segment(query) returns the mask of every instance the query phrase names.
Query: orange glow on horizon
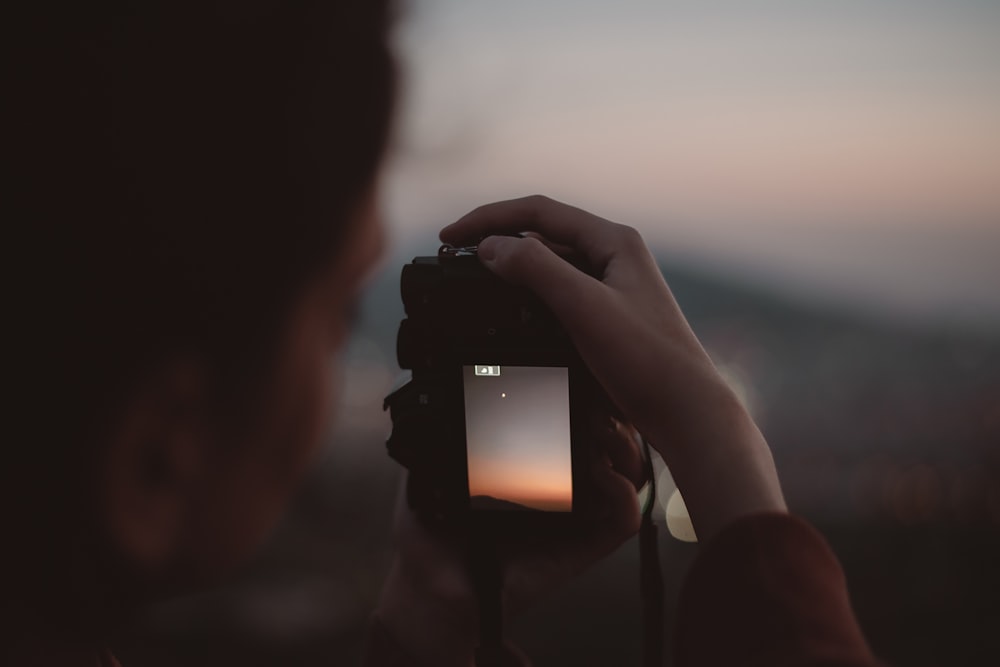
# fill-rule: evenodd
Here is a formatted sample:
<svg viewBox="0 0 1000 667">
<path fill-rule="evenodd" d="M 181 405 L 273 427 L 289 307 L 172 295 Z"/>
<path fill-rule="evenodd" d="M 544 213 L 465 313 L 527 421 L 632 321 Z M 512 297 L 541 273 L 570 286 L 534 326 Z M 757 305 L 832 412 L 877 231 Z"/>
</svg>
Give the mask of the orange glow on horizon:
<svg viewBox="0 0 1000 667">
<path fill-rule="evenodd" d="M 470 461 L 469 472 L 470 496 L 485 496 L 517 503 L 536 509 L 552 511 L 569 511 L 572 507 L 572 471 L 566 467 L 549 470 L 536 470 L 526 471 L 522 468 L 514 465 L 478 464 Z"/>
<path fill-rule="evenodd" d="M 470 497 L 487 496 L 497 501 L 496 508 L 503 509 L 506 502 L 546 511 L 571 511 L 573 495 L 568 369 L 564 367 L 535 367 L 503 366 L 487 376 L 477 374 L 473 366 L 466 366 L 463 371 L 466 413 L 467 460 Z M 494 504 L 483 502 L 487 509 Z"/>
</svg>

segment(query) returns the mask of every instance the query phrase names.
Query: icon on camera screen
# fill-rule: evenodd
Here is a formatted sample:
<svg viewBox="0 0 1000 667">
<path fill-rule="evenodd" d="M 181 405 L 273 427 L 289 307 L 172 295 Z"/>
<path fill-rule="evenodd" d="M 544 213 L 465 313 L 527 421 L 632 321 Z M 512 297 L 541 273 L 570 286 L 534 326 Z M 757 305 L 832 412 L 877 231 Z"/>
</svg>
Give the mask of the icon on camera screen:
<svg viewBox="0 0 1000 667">
<path fill-rule="evenodd" d="M 475 365 L 475 376 L 500 376 L 500 366 L 492 365 Z"/>
</svg>

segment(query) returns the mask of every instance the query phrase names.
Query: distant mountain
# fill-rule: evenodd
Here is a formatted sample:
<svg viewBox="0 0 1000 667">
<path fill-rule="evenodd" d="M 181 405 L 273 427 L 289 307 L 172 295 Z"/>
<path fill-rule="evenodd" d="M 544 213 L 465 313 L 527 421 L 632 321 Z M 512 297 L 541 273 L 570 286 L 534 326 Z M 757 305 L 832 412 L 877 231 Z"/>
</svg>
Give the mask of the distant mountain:
<svg viewBox="0 0 1000 667">
<path fill-rule="evenodd" d="M 835 513 L 896 511 L 884 499 L 851 497 L 849 485 L 832 486 L 821 480 L 840 475 L 850 477 L 857 469 L 887 460 L 873 475 L 888 484 L 899 469 L 922 464 L 932 466 L 940 479 L 970 480 L 978 475 L 1000 482 L 1000 337 L 952 330 L 912 329 L 886 321 L 876 322 L 840 309 L 783 298 L 746 284 L 665 260 L 665 277 L 692 326 L 712 356 L 745 395 L 770 442 L 780 465 L 794 471 L 803 484 L 789 483 L 789 494 L 804 507 L 821 507 Z M 414 254 L 398 255 L 373 283 L 365 303 L 360 332 L 377 345 L 389 361 L 395 361 L 395 338 L 402 312 L 399 294 L 399 270 Z M 982 494 L 969 502 L 984 506 L 989 500 Z"/>
<path fill-rule="evenodd" d="M 771 445 L 790 509 L 813 523 L 829 542 L 847 574 L 852 605 L 875 652 L 889 664 L 993 665 L 999 652 L 1000 505 L 1000 339 L 958 331 L 914 329 L 807 302 L 782 298 L 739 280 L 668 261 L 666 277 L 691 324 L 725 374 L 742 389 Z M 395 361 L 395 337 L 402 310 L 399 294 L 399 268 L 414 252 L 394 258 L 370 286 L 351 355 L 376 378 L 363 392 L 375 421 L 347 433 L 321 460 L 291 512 L 262 554 L 237 581 L 208 594 L 172 600 L 120 637 L 115 649 L 124 664 L 213 664 L 272 665 L 280 654 L 286 663 L 311 665 L 361 661 L 361 645 L 393 551 L 390 528 L 399 486 L 399 467 L 385 457 L 381 385 Z M 620 664 L 623 641 L 641 646 L 641 605 L 632 585 L 640 564 L 634 544 L 624 547 L 512 629 L 524 635 L 529 627 L 559 649 L 548 662 L 563 665 L 581 632 L 597 635 L 612 657 L 581 655 L 577 663 Z M 661 533 L 659 542 L 668 622 L 694 551 Z M 535 528 L 549 540 L 562 517 L 487 497 L 476 500 L 499 509 L 487 518 L 491 524 Z M 356 402 L 339 417 L 345 422 L 365 411 Z M 368 465 L 361 452 L 380 459 L 380 465 Z"/>
<path fill-rule="evenodd" d="M 514 502 L 497 498 L 487 495 L 470 496 L 470 509 L 474 511 L 490 511 L 513 512 L 528 512 L 537 511 L 530 507 Z"/>
</svg>

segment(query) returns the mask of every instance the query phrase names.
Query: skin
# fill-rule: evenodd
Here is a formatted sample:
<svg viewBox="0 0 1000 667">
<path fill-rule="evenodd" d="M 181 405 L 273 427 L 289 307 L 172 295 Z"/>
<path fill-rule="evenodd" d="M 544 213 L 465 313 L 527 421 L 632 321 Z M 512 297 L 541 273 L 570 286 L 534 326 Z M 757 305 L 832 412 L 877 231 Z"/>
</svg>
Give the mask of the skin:
<svg viewBox="0 0 1000 667">
<path fill-rule="evenodd" d="M 474 588 L 467 571 L 463 535 L 429 533 L 409 510 L 400 492 L 394 527 L 398 554 L 388 576 L 377 613 L 381 621 L 410 654 L 431 665 L 471 665 L 478 638 L 479 611 Z M 506 616 L 515 615 L 619 547 L 637 532 L 641 518 L 635 492 L 644 482 L 636 431 L 616 421 L 594 425 L 595 447 L 607 456 L 593 463 L 591 473 L 605 510 L 581 532 L 508 536 L 498 541 L 497 549 L 504 572 L 503 605 Z"/>
<path fill-rule="evenodd" d="M 325 434 L 339 390 L 334 378 L 339 376 L 339 356 L 349 336 L 354 305 L 365 279 L 383 251 L 384 235 L 372 194 L 362 200 L 339 255 L 300 294 L 287 321 L 267 395 L 235 443 L 233 433 L 212 416 L 212 395 L 196 362 L 179 360 L 147 379 L 124 410 L 111 437 L 99 480 L 102 520 L 114 549 L 153 589 L 189 587 L 222 575 L 264 540 L 283 513 Z M 157 474 L 150 474 L 148 461 L 158 461 Z"/>
<path fill-rule="evenodd" d="M 637 531 L 640 519 L 634 492 L 639 481 L 637 430 L 650 441 L 671 468 L 703 543 L 740 516 L 761 511 L 786 511 L 768 446 L 742 406 L 725 384 L 687 324 L 646 247 L 636 231 L 540 196 L 482 206 L 441 232 L 442 241 L 465 245 L 479 242 L 483 264 L 505 279 L 536 291 L 572 334 L 579 352 L 625 416 L 625 423 L 594 424 L 607 457 L 594 465 L 593 475 L 606 500 L 606 511 L 587 533 L 561 538 L 512 540 L 500 545 L 506 573 L 504 608 L 514 613 L 619 546 Z M 121 414 L 103 463 L 101 516 L 113 548 L 147 581 L 166 584 L 202 582 L 228 570 L 266 537 L 286 506 L 318 446 L 338 392 L 331 372 L 349 336 L 352 304 L 385 243 L 372 194 L 364 196 L 342 249 L 323 274 L 303 290 L 290 315 L 265 409 L 251 416 L 250 438 L 238 444 L 210 418 L 211 395 L 196 363 L 182 359 L 147 379 Z M 474 592 L 465 572 L 460 539 L 428 533 L 401 502 L 395 526 L 398 555 L 388 576 L 377 613 L 385 626 L 408 652 L 428 665 L 471 665 L 478 623 Z M 585 275 L 564 259 L 568 254 L 587 260 L 601 278 Z M 489 235 L 516 231 L 535 234 L 523 239 Z M 156 475 L 149 474 L 149 460 L 159 461 Z"/>
<path fill-rule="evenodd" d="M 705 543 L 728 524 L 747 514 L 765 511 L 787 512 L 769 447 L 754 422 L 722 378 L 685 319 L 638 231 L 542 196 L 536 196 L 481 206 L 441 232 L 443 242 L 471 243 L 484 238 L 478 254 L 485 265 L 504 279 L 530 288 L 544 300 L 570 332 L 581 356 L 629 421 L 663 457 L 683 495 L 700 540 Z M 582 273 L 556 254 L 568 250 L 583 257 L 597 271 L 598 279 Z M 516 238 L 490 235 L 527 230 L 542 237 Z"/>
<path fill-rule="evenodd" d="M 100 580 L 81 582 L 85 604 L 101 604 L 88 613 L 88 636 L 58 636 L 48 627 L 30 628 L 14 648 L 15 663 L 43 665 L 93 665 L 107 633 L 130 609 L 156 599 L 203 587 L 228 573 L 266 538 L 281 517 L 319 447 L 338 396 L 339 357 L 349 337 L 359 291 L 384 249 L 384 234 L 372 191 L 360 200 L 338 255 L 301 291 L 291 308 L 263 397 L 257 407 L 240 415 L 243 423 L 234 427 L 231 419 L 220 419 L 217 401 L 197 359 L 177 358 L 137 382 L 112 425 L 94 466 L 92 493 L 100 559 L 108 564 Z"/>
<path fill-rule="evenodd" d="M 485 266 L 509 282 L 528 287 L 543 299 L 570 333 L 581 356 L 625 416 L 663 457 L 683 495 L 702 544 L 740 517 L 761 512 L 787 512 L 770 450 L 749 414 L 723 380 L 686 321 L 643 240 L 635 230 L 544 197 L 536 196 L 482 206 L 440 232 L 442 241 L 456 245 L 479 245 L 479 257 Z M 427 536 L 402 508 L 397 527 L 401 552 L 387 582 L 380 611 L 381 619 L 412 654 L 431 665 L 471 665 L 478 619 L 471 586 L 462 574 L 461 555 L 455 545 Z M 505 605 L 515 610 L 613 550 L 639 528 L 633 487 L 626 478 L 635 461 L 635 439 L 627 435 L 632 427 L 617 425 L 609 438 L 610 466 L 593 470 L 605 492 L 608 514 L 593 531 L 574 539 L 512 546 L 515 556 L 506 560 Z M 578 270 L 567 259 L 583 259 L 596 273 L 597 279 Z M 491 235 L 528 231 L 527 239 Z"/>
</svg>

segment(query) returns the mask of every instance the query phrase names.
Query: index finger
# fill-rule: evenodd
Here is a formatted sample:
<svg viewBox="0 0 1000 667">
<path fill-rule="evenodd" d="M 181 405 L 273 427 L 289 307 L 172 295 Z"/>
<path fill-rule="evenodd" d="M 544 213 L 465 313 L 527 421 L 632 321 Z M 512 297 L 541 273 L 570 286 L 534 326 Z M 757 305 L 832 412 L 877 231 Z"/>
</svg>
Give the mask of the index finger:
<svg viewBox="0 0 1000 667">
<path fill-rule="evenodd" d="M 619 247 L 627 228 L 577 208 L 540 195 L 492 203 L 478 207 L 455 222 L 440 231 L 440 240 L 455 245 L 473 245 L 492 234 L 531 231 L 539 233 L 548 240 L 577 250 L 592 264 L 598 267 L 605 267 L 615 249 Z"/>
</svg>

